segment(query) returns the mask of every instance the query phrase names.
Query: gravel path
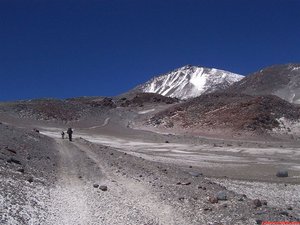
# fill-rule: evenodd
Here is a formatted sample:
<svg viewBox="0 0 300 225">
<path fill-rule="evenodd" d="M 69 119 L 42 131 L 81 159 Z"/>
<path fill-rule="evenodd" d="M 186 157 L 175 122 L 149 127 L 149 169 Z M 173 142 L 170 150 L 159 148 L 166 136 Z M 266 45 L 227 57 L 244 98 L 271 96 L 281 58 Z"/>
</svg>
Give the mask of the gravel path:
<svg viewBox="0 0 300 225">
<path fill-rule="evenodd" d="M 108 169 L 103 166 L 100 157 L 83 144 L 73 143 L 66 140 L 57 140 L 58 147 L 60 154 L 61 160 L 59 164 L 59 175 L 58 182 L 52 190 L 50 190 L 49 216 L 47 220 L 47 224 L 117 224 L 176 224 L 184 224 L 184 220 L 175 214 L 171 206 L 160 203 L 158 197 L 145 186 L 139 182 L 135 182 L 122 177 L 115 176 Z M 102 191 L 93 185 L 104 185 L 108 186 L 108 191 Z"/>
<path fill-rule="evenodd" d="M 89 211 L 90 206 L 88 200 L 89 191 L 87 190 L 87 186 L 78 176 L 79 171 L 80 167 L 79 163 L 82 159 L 82 154 L 78 154 L 78 150 L 71 144 L 65 141 L 58 141 L 58 147 L 60 155 L 59 171 L 59 175 L 58 182 L 54 188 L 50 190 L 50 194 L 49 217 L 47 220 L 47 224 L 76 224 L 80 221 L 81 224 L 88 224 L 90 219 L 94 216 Z"/>
</svg>

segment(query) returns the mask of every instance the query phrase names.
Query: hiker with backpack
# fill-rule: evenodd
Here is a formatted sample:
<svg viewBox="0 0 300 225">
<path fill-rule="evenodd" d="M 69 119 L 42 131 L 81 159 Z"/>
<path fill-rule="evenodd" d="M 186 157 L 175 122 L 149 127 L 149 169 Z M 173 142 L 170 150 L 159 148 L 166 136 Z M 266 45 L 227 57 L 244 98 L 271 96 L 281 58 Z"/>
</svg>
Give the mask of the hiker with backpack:
<svg viewBox="0 0 300 225">
<path fill-rule="evenodd" d="M 72 136 L 73 132 L 72 128 L 68 128 L 67 132 L 69 139 L 69 141 L 72 141 Z"/>
<path fill-rule="evenodd" d="M 63 130 L 61 133 L 62 139 L 64 139 L 65 134 Z"/>
</svg>

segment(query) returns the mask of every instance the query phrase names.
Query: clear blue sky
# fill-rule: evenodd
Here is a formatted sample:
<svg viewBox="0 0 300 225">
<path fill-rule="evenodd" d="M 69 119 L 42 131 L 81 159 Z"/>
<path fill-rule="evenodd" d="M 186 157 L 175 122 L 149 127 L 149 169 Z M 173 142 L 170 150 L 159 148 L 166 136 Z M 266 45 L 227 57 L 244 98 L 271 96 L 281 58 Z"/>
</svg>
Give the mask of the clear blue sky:
<svg viewBox="0 0 300 225">
<path fill-rule="evenodd" d="M 75 96 L 113 96 L 126 91 L 154 76 L 188 64 L 199 65 L 227 70 L 245 75 L 270 65 L 292 62 L 300 62 L 300 0 L 18 0 L 0 0 L 0 101 L 46 97 L 64 98 Z"/>
</svg>

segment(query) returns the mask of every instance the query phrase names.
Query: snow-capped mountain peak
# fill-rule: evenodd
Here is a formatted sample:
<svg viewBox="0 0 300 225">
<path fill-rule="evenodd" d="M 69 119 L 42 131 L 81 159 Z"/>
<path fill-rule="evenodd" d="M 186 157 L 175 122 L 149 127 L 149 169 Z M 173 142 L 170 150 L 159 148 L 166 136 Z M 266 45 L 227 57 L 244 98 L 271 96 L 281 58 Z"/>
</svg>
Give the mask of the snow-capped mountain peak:
<svg viewBox="0 0 300 225">
<path fill-rule="evenodd" d="M 166 96 L 171 97 L 175 97 L 181 99 L 186 99 L 196 97 L 204 93 L 209 93 L 215 91 L 222 90 L 226 88 L 235 82 L 239 81 L 245 76 L 243 76 L 226 71 L 195 66 L 188 65 L 154 78 L 144 84 L 137 87 L 138 90 L 144 92 L 157 93 Z"/>
</svg>

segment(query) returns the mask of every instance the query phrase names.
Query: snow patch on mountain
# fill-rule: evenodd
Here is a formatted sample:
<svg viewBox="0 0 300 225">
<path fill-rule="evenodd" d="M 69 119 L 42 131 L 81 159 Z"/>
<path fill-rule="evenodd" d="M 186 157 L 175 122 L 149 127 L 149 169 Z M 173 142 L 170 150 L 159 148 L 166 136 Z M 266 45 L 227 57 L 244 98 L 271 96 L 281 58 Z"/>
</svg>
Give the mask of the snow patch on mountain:
<svg viewBox="0 0 300 225">
<path fill-rule="evenodd" d="M 220 90 L 223 90 L 232 84 L 236 82 L 241 80 L 244 76 L 232 73 L 227 71 L 194 66 L 185 66 L 180 68 L 163 75 L 154 78 L 142 85 L 138 86 L 138 90 L 144 92 L 155 93 L 170 97 L 175 97 L 181 99 L 186 99 L 196 97 L 204 93 L 208 93 Z"/>
</svg>

